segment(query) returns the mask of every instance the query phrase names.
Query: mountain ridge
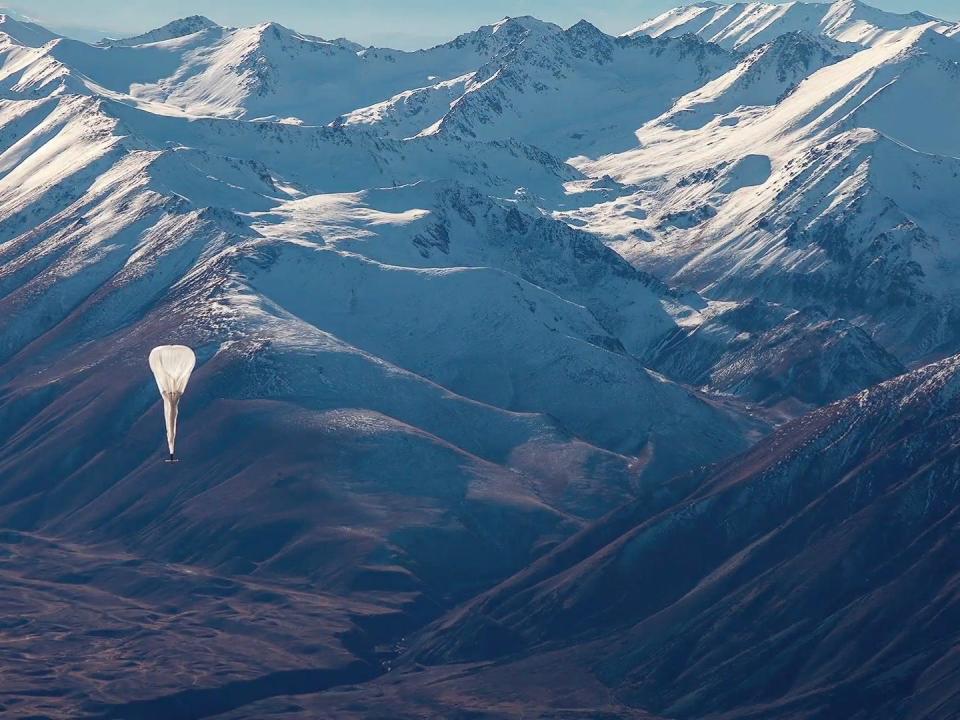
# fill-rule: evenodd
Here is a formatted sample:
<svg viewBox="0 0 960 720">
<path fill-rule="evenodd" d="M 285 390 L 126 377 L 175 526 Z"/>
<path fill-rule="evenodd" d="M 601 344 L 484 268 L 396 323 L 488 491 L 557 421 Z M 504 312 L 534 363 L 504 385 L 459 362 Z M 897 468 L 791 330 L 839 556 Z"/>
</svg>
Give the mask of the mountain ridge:
<svg viewBox="0 0 960 720">
<path fill-rule="evenodd" d="M 955 564 L 941 564 L 946 545 L 932 536 L 952 537 L 952 483 L 947 482 L 956 468 L 955 434 L 960 360 L 955 356 L 879 385 L 787 425 L 740 458 L 701 477 L 675 480 L 675 498 L 651 502 L 648 497 L 601 520 L 508 582 L 436 624 L 411 646 L 411 659 L 429 663 L 511 657 L 523 665 L 524 648 L 538 648 L 544 658 L 565 646 L 575 665 L 604 679 L 621 697 L 632 695 L 642 707 L 680 718 L 720 712 L 732 717 L 753 717 L 762 710 L 769 717 L 812 717 L 820 713 L 904 710 L 899 700 L 905 688 L 856 679 L 872 688 L 866 699 L 833 686 L 831 651 L 864 657 L 864 674 L 884 675 L 898 668 L 923 686 L 923 670 L 911 667 L 909 641 L 882 620 L 884 599 L 896 572 L 928 583 L 914 604 L 900 594 L 904 612 L 916 612 L 923 618 L 941 617 L 942 603 L 952 603 Z M 717 522 L 710 533 L 719 544 L 741 537 L 737 550 L 689 552 L 668 548 L 703 535 L 701 525 Z M 739 617 L 748 638 L 734 650 L 704 642 L 695 634 L 712 631 L 718 640 L 736 628 Z M 683 576 L 690 572 L 670 600 L 643 578 Z M 846 561 L 836 553 L 819 557 L 831 570 L 806 569 L 833 541 L 857 554 Z M 940 702 L 935 697 L 907 704 L 906 717 L 922 717 Z M 866 627 L 890 637 L 853 649 Z M 949 642 L 922 644 L 922 651 L 949 658 Z M 794 629 L 807 624 L 822 642 L 819 648 Z M 701 694 L 702 672 L 708 673 L 716 693 Z M 757 630 L 757 610 L 777 626 Z M 956 688 L 945 692 L 945 707 L 956 707 Z M 922 494 L 935 493 L 924 506 L 914 504 L 914 493 Z M 884 520 L 902 514 L 886 538 Z M 845 501 L 817 499 L 820 492 L 843 495 Z M 723 664 L 747 665 L 734 674 L 716 667 Z M 770 679 L 758 684 L 747 679 L 762 671 Z M 778 596 L 789 610 L 760 598 Z M 845 524 L 831 516 L 838 511 L 850 518 Z M 898 615 L 898 623 L 913 624 L 909 615 Z M 838 472 L 827 466 L 836 460 L 844 464 Z M 796 534 L 810 535 L 809 544 L 797 541 Z M 900 657 L 876 662 L 873 654 Z M 858 609 L 868 602 L 876 615 Z M 807 612 L 821 619 L 806 623 Z M 790 556 L 799 545 L 801 559 Z M 597 626 L 610 628 L 597 637 Z"/>
<path fill-rule="evenodd" d="M 851 709 L 862 691 L 873 714 L 919 717 L 951 705 L 951 607 L 958 307 L 960 142 L 951 99 L 960 74 L 960 35 L 922 15 L 892 15 L 850 3 L 784 6 L 696 6 L 716 21 L 701 33 L 610 36 L 585 20 L 565 28 L 528 16 L 502 19 L 425 50 L 407 52 L 312 36 L 272 22 L 232 29 L 195 15 L 137 36 L 90 45 L 6 18 L 0 24 L 0 561 L 10 625 L 0 628 L 11 684 L 0 711 L 55 718 L 185 712 L 183 702 L 231 717 L 433 717 L 475 712 L 486 717 L 812 717 Z M 189 344 L 199 360 L 181 405 L 177 463 L 165 463 L 162 410 L 144 358 L 155 344 Z M 902 610 L 904 632 L 890 630 L 890 607 Z M 931 664 L 925 676 L 908 664 L 911 654 Z M 913 113 L 938 92 L 942 107 Z M 890 641 L 882 651 L 857 637 Z"/>
<path fill-rule="evenodd" d="M 878 10 L 858 0 L 837 0 L 832 3 L 795 2 L 780 4 L 739 2 L 727 4 L 695 3 L 670 10 L 625 34 L 676 35 L 691 32 L 730 49 L 751 50 L 785 32 L 804 30 L 837 40 L 853 42 L 867 46 L 888 41 L 899 30 L 920 24 L 927 24 L 946 33 L 956 32 L 956 24 L 918 12 L 899 14 Z"/>
</svg>

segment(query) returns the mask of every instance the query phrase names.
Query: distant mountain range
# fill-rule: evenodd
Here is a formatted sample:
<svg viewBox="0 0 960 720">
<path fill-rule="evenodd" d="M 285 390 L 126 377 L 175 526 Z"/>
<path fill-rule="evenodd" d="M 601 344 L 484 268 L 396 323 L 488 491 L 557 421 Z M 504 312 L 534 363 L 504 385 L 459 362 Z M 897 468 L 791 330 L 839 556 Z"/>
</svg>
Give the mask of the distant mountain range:
<svg viewBox="0 0 960 720">
<path fill-rule="evenodd" d="M 949 717 L 958 711 L 954 616 L 957 375 L 960 340 L 960 24 L 843 1 L 828 4 L 697 4 L 674 9 L 617 38 L 583 21 L 565 29 L 531 17 L 506 18 L 429 49 L 406 52 L 305 35 L 275 23 L 229 29 L 195 15 L 132 38 L 82 42 L 0 15 L 0 575 L 5 583 L 2 715 L 93 718 L 522 717 L 728 718 Z M 160 401 L 145 361 L 150 347 L 170 342 L 193 346 L 199 363 L 181 407 L 180 464 L 166 466 Z"/>
</svg>

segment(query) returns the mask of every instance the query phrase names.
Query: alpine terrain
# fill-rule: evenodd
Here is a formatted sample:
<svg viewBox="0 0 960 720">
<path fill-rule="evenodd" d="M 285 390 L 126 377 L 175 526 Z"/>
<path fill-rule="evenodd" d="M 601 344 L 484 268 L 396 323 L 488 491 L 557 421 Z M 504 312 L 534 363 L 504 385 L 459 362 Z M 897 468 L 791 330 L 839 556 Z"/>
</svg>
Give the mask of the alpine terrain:
<svg viewBox="0 0 960 720">
<path fill-rule="evenodd" d="M 960 23 L 843 0 L 831 4 L 698 3 L 670 10 L 614 37 L 583 20 L 567 28 L 531 17 L 508 17 L 413 53 L 304 34 L 273 22 L 235 29 L 195 15 L 133 37 L 81 43 L 9 14 L 0 16 L 0 716 L 15 718 L 159 719 L 352 718 L 936 719 L 960 716 L 960 79 Z M 191 347 L 197 364 L 180 401 L 175 463 L 167 463 L 163 405 L 146 358 L 160 344 Z"/>
</svg>

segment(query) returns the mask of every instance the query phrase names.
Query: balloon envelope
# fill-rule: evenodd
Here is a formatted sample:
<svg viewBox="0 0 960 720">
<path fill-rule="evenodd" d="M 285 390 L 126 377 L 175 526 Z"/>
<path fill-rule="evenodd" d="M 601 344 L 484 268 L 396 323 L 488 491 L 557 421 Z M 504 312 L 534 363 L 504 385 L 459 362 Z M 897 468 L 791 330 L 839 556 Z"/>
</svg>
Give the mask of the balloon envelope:
<svg viewBox="0 0 960 720">
<path fill-rule="evenodd" d="M 174 452 L 177 425 L 178 403 L 186 387 L 196 361 L 194 352 L 188 347 L 181 345 L 166 345 L 155 347 L 149 354 L 149 364 L 163 399 L 168 448 L 171 456 Z"/>
</svg>

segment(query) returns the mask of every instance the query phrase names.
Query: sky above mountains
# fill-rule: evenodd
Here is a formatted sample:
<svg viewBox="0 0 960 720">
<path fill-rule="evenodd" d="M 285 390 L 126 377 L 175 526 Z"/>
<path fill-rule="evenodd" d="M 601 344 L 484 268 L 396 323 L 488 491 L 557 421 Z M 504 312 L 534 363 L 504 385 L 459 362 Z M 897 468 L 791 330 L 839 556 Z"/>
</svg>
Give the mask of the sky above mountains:
<svg viewBox="0 0 960 720">
<path fill-rule="evenodd" d="M 567 26 L 584 17 L 607 32 L 617 34 L 627 31 L 642 21 L 679 4 L 674 0 L 609 0 L 586 3 L 581 0 L 490 0 L 480 3 L 451 4 L 443 0 L 358 0 L 348 3 L 325 0 L 174 0 L 158 3 L 153 0 L 21 0 L 9 4 L 10 10 L 63 34 L 90 41 L 106 36 L 134 35 L 186 15 L 203 14 L 222 24 L 242 27 L 270 19 L 301 31 L 326 37 L 345 36 L 360 43 L 409 49 L 429 46 L 449 39 L 459 33 L 503 17 L 529 14 Z M 870 4 L 881 9 L 897 12 L 920 11 L 947 19 L 960 20 L 960 7 L 955 0 L 873 0 Z"/>
</svg>

